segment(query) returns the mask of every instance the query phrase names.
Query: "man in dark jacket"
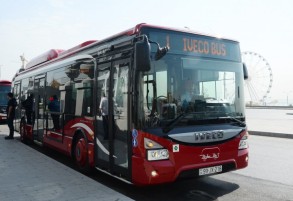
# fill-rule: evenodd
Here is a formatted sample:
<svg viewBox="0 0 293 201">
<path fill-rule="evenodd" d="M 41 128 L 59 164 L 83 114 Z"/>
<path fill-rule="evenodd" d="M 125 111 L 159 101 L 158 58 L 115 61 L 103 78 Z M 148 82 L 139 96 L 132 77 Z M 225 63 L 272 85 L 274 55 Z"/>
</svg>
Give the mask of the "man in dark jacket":
<svg viewBox="0 0 293 201">
<path fill-rule="evenodd" d="M 8 101 L 6 110 L 7 114 L 7 123 L 10 131 L 9 136 L 6 136 L 5 139 L 14 139 L 14 128 L 13 121 L 15 117 L 15 108 L 17 105 L 16 99 L 13 97 L 13 93 L 10 93 L 10 91 L 7 95 Z"/>
</svg>

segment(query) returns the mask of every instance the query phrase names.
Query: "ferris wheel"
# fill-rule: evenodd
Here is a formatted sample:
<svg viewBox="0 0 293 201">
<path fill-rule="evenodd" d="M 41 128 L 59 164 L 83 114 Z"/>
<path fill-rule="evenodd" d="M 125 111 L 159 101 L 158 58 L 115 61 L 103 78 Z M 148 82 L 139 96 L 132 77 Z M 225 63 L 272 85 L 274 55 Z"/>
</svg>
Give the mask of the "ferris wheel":
<svg viewBox="0 0 293 201">
<path fill-rule="evenodd" d="M 273 77 L 272 70 L 269 64 L 266 59 L 257 53 L 247 51 L 242 53 L 242 60 L 246 65 L 248 70 L 248 74 L 249 78 L 245 81 L 245 96 L 246 102 L 255 103 L 260 103 L 265 104 L 265 102 L 272 87 Z"/>
</svg>

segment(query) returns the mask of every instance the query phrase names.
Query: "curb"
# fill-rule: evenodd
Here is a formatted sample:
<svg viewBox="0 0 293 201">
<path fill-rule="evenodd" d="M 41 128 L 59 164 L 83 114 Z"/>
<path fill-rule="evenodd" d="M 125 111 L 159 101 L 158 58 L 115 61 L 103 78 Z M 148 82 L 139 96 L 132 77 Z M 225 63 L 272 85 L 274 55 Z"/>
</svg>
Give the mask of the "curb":
<svg viewBox="0 0 293 201">
<path fill-rule="evenodd" d="M 249 131 L 248 130 L 249 134 L 254 135 L 263 136 L 272 137 L 285 138 L 289 139 L 293 139 L 293 134 L 277 133 L 270 132 L 256 131 Z"/>
</svg>

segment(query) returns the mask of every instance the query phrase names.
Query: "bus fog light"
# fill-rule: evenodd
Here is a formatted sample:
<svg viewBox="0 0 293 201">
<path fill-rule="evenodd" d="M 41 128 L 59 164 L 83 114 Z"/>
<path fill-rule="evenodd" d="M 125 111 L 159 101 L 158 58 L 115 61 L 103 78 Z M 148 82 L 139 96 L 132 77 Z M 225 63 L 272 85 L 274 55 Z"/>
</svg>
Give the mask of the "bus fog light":
<svg viewBox="0 0 293 201">
<path fill-rule="evenodd" d="M 153 177 L 156 177 L 158 175 L 157 171 L 153 170 L 151 173 L 152 178 Z"/>
<path fill-rule="evenodd" d="M 147 159 L 150 161 L 160 160 L 164 160 L 169 158 L 169 153 L 167 149 L 158 149 L 156 150 L 147 150 Z"/>
</svg>

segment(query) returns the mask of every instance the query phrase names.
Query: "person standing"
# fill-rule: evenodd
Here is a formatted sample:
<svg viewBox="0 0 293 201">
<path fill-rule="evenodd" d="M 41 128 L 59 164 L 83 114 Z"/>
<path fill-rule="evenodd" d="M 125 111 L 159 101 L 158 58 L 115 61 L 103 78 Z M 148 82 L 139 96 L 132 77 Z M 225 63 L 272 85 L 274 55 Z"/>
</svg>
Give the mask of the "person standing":
<svg viewBox="0 0 293 201">
<path fill-rule="evenodd" d="M 7 122 L 9 129 L 9 136 L 6 136 L 5 139 L 14 139 L 14 128 L 13 121 L 15 117 L 15 108 L 17 104 L 16 100 L 13 95 L 13 93 L 9 92 L 7 95 L 8 101 L 6 110 L 7 114 Z"/>
</svg>

